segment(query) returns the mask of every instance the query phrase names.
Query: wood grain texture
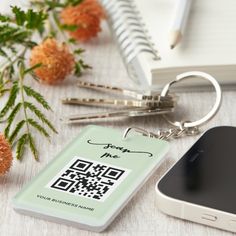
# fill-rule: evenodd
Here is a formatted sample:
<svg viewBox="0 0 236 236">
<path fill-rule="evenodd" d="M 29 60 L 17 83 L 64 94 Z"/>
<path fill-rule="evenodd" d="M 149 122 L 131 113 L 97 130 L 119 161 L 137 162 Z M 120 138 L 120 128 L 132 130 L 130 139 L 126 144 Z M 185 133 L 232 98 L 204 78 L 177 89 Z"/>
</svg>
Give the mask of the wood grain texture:
<svg viewBox="0 0 236 236">
<path fill-rule="evenodd" d="M 133 236 L 145 235 L 149 236 L 160 235 L 158 236 L 186 235 L 197 236 L 201 235 L 208 236 L 229 236 L 234 234 L 227 232 L 167 216 L 157 209 L 156 195 L 154 188 L 156 182 L 175 161 L 179 159 L 196 140 L 199 137 L 187 137 L 172 141 L 172 145 L 164 163 L 127 205 L 105 232 L 98 234 L 59 224 L 53 223 L 27 216 L 20 215 L 13 210 L 11 201 L 14 195 L 29 181 L 52 160 L 59 151 L 77 135 L 86 124 L 80 125 L 66 125 L 61 123 L 60 117 L 71 114 L 89 112 L 95 112 L 103 109 L 69 106 L 62 105 L 60 99 L 68 96 L 72 97 L 81 96 L 100 96 L 105 94 L 97 93 L 84 89 L 80 89 L 75 86 L 76 82 L 76 78 L 71 78 L 62 85 L 58 86 L 48 86 L 29 81 L 28 83 L 35 87 L 45 96 L 52 106 L 54 113 L 48 114 L 51 120 L 55 125 L 59 131 L 59 135 L 52 135 L 51 143 L 44 140 L 35 132 L 34 136 L 40 149 L 40 162 L 35 162 L 31 154 L 27 151 L 22 162 L 14 160 L 12 168 L 9 174 L 4 177 L 0 177 L 0 236 L 47 236 L 62 235 L 71 236 L 78 235 L 89 236 L 102 235 L 125 236 Z M 129 80 L 116 46 L 112 41 L 107 26 L 104 24 L 104 30 L 100 37 L 85 45 L 87 62 L 93 66 L 93 70 L 85 75 L 83 79 L 94 82 L 122 86 L 134 86 Z M 194 93 L 184 93 L 180 94 L 182 106 L 178 108 L 179 113 L 187 120 L 199 118 L 212 106 L 214 99 L 214 92 L 196 92 Z M 224 91 L 222 107 L 216 117 L 202 128 L 202 131 L 214 126 L 223 125 L 236 125 L 236 112 L 235 108 L 236 100 L 236 91 Z M 121 119 L 114 119 L 97 123 L 107 127 L 113 127 L 119 129 L 124 129 L 128 126 L 138 126 L 154 132 L 159 128 L 164 128 L 168 126 L 160 117 L 152 116 L 152 117 Z M 4 124 L 0 124 L 0 130 L 1 132 Z"/>
</svg>

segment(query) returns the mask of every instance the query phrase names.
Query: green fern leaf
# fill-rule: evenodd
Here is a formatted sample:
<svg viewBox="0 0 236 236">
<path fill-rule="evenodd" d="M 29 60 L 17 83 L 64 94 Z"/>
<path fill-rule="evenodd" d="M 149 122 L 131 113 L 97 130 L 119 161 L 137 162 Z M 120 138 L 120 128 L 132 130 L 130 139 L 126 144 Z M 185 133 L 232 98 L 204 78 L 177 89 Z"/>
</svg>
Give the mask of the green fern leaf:
<svg viewBox="0 0 236 236">
<path fill-rule="evenodd" d="M 11 20 L 10 17 L 9 17 L 5 15 L 0 14 L 0 22 L 9 22 Z"/>
<path fill-rule="evenodd" d="M 50 136 L 47 131 L 46 131 L 44 127 L 42 127 L 39 123 L 32 119 L 28 119 L 29 124 L 33 127 L 35 128 L 42 134 L 46 137 L 49 138 Z"/>
<path fill-rule="evenodd" d="M 31 103 L 27 102 L 24 103 L 24 104 L 26 108 L 30 109 L 38 118 L 50 128 L 53 132 L 57 133 L 56 129 L 54 127 L 51 123 L 40 110 Z"/>
<path fill-rule="evenodd" d="M 32 97 L 42 105 L 45 109 L 50 110 L 51 110 L 51 108 L 47 102 L 42 95 L 37 92 L 30 87 L 26 86 L 23 86 L 24 90 L 27 95 L 27 96 L 31 96 Z"/>
<path fill-rule="evenodd" d="M 66 6 L 70 6 L 68 5 L 74 6 L 78 5 L 84 0 L 67 0 L 65 3 Z"/>
<path fill-rule="evenodd" d="M 18 85 L 18 81 L 15 81 L 13 84 L 12 88 L 11 88 L 8 100 L 5 105 L 0 112 L 0 118 L 3 118 L 7 113 L 10 109 L 10 108 L 14 106 L 17 95 L 19 91 Z"/>
<path fill-rule="evenodd" d="M 19 160 L 21 160 L 22 157 L 25 149 L 25 145 L 27 141 L 28 135 L 29 134 L 24 134 L 24 136 L 23 134 L 19 140 L 18 139 L 16 150 L 16 158 Z"/>
<path fill-rule="evenodd" d="M 13 131 L 9 138 L 8 137 L 8 141 L 12 144 L 14 140 L 17 136 L 19 132 L 25 123 L 25 120 L 21 120 L 16 126 L 16 127 Z"/>
<path fill-rule="evenodd" d="M 35 159 L 35 160 L 39 160 L 38 156 L 38 152 L 35 145 L 34 141 L 31 135 L 32 134 L 28 134 L 30 148 L 33 155 Z"/>
<path fill-rule="evenodd" d="M 16 115 L 20 109 L 22 105 L 22 104 L 20 101 L 14 108 L 7 119 L 7 124 L 8 122 L 6 129 L 5 127 L 4 134 L 7 139 L 9 134 L 10 128 L 14 119 Z"/>
<path fill-rule="evenodd" d="M 0 97 L 1 97 L 7 92 L 9 92 L 9 89 L 1 89 L 0 87 Z"/>
<path fill-rule="evenodd" d="M 44 22 L 47 18 L 47 14 L 46 14 L 42 11 L 37 12 L 32 9 L 28 9 L 27 11 L 23 11 L 23 10 L 16 6 L 13 6 L 12 9 L 12 13 L 14 14 L 16 23 L 17 25 L 22 26 L 24 25 L 27 29 L 35 30 L 36 28 L 41 34 L 41 28 L 43 27 L 44 23 Z"/>
<path fill-rule="evenodd" d="M 0 49 L 0 56 L 7 58 L 10 62 L 11 61 L 10 58 L 9 58 L 7 53 L 1 48 Z"/>
<path fill-rule="evenodd" d="M 74 53 L 78 55 L 79 55 L 85 52 L 85 49 L 79 48 L 75 50 L 74 49 Z"/>
<path fill-rule="evenodd" d="M 42 63 L 37 63 L 39 64 L 36 64 L 33 66 L 29 68 L 24 71 L 24 75 L 28 73 L 30 73 L 34 71 L 36 69 L 42 66 Z"/>
</svg>

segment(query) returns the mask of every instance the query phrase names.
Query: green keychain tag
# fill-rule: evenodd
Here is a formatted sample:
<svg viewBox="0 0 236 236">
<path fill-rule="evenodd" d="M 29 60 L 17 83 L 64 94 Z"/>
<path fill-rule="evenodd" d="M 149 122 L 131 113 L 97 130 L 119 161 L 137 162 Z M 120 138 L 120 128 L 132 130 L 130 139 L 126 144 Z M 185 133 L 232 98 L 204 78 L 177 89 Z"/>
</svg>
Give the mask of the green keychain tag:
<svg viewBox="0 0 236 236">
<path fill-rule="evenodd" d="M 125 139 L 122 138 L 122 132 L 113 129 L 96 126 L 87 126 L 75 140 L 71 143 L 54 159 L 50 163 L 47 167 L 16 195 L 13 201 L 14 209 L 18 212 L 61 223 L 64 223 L 86 229 L 96 231 L 101 231 L 105 229 L 147 179 L 157 168 L 160 164 L 169 148 L 169 143 L 165 141 L 146 137 L 139 135 L 130 136 Z"/>
</svg>

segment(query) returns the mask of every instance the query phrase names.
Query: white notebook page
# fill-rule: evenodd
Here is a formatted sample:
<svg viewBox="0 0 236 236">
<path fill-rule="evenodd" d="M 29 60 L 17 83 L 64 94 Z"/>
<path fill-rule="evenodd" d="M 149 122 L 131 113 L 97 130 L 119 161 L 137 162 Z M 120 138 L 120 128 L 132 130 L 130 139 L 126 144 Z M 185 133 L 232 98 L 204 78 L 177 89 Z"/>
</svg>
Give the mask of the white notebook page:
<svg viewBox="0 0 236 236">
<path fill-rule="evenodd" d="M 162 69 L 166 68 L 213 65 L 236 65 L 236 0 L 193 0 L 193 2 L 184 35 L 181 42 L 175 49 L 171 50 L 169 44 L 169 40 L 168 36 L 172 20 L 174 13 L 175 5 L 177 1 L 173 0 L 135 0 L 135 2 L 146 26 L 161 56 L 162 60 L 157 63 L 150 62 L 153 71 L 158 64 L 158 69 Z"/>
</svg>

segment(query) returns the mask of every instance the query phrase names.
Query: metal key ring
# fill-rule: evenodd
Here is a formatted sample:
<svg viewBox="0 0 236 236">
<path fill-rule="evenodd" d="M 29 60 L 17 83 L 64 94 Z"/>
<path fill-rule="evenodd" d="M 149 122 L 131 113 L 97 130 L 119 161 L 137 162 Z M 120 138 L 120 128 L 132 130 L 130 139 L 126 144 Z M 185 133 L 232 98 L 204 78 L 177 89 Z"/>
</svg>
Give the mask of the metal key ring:
<svg viewBox="0 0 236 236">
<path fill-rule="evenodd" d="M 165 97 L 169 92 L 170 86 L 183 80 L 199 77 L 206 80 L 211 82 L 215 90 L 216 94 L 216 99 L 215 103 L 213 107 L 209 112 L 209 113 L 202 118 L 196 121 L 192 122 L 173 121 L 169 120 L 166 115 L 163 115 L 166 120 L 171 124 L 178 127 L 182 127 L 186 128 L 197 127 L 203 124 L 213 118 L 217 112 L 221 104 L 222 96 L 222 92 L 219 84 L 214 77 L 206 73 L 197 71 L 193 71 L 189 72 L 183 73 L 177 76 L 175 80 L 165 85 L 161 93 L 161 96 Z"/>
</svg>

